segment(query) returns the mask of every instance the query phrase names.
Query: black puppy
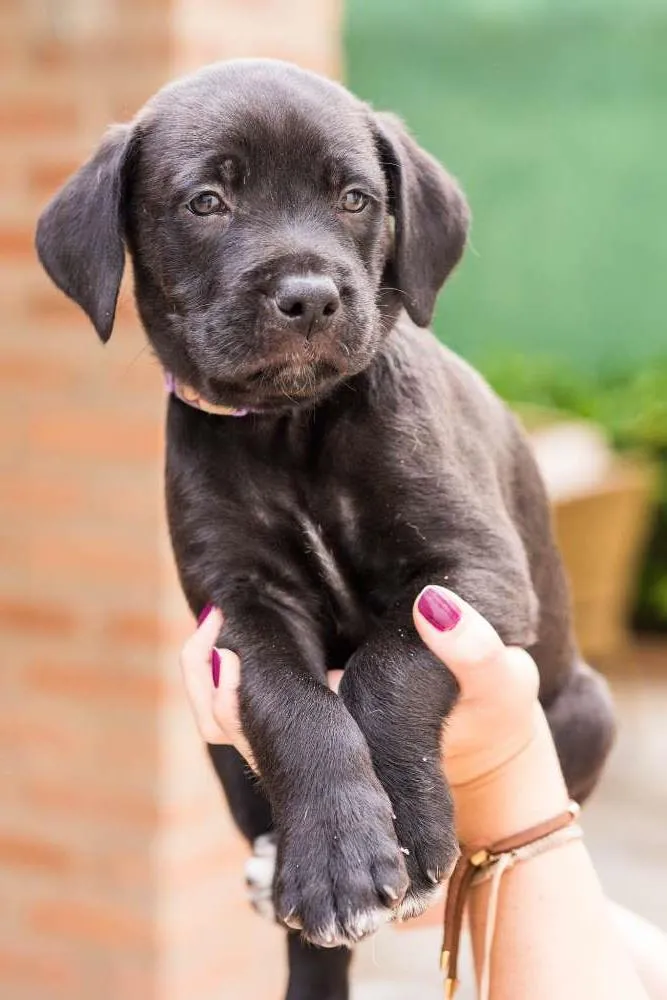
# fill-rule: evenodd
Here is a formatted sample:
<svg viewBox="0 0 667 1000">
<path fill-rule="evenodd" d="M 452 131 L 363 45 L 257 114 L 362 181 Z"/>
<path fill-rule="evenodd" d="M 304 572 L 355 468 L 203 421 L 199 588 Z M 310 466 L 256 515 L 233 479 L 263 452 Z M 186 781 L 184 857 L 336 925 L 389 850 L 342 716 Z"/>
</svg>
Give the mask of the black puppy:
<svg viewBox="0 0 667 1000">
<path fill-rule="evenodd" d="M 262 776 L 258 784 L 230 748 L 212 752 L 236 820 L 250 841 L 274 828 L 279 846 L 273 896 L 278 917 L 290 927 L 290 1000 L 345 998 L 349 946 L 391 915 L 419 912 L 458 855 L 450 795 L 440 768 L 440 730 L 457 697 L 456 682 L 422 645 L 410 621 L 413 599 L 426 583 L 444 582 L 481 610 L 507 642 L 531 648 L 541 671 L 541 691 L 571 792 L 581 798 L 593 787 L 610 744 L 614 725 L 605 686 L 577 657 L 570 626 L 567 592 L 539 476 L 517 423 L 477 374 L 420 328 L 429 325 L 438 291 L 464 251 L 468 208 L 454 180 L 410 138 L 398 119 L 376 113 L 335 84 L 281 63 L 243 61 L 210 67 L 161 91 L 130 125 L 117 126 L 42 214 L 36 239 L 41 261 L 58 286 L 84 308 L 104 342 L 110 335 L 127 246 L 134 266 L 137 306 L 153 349 L 175 384 L 168 411 L 167 497 L 172 539 L 182 582 L 193 612 L 211 600 L 224 609 L 227 642 L 242 656 L 242 720 Z M 339 699 L 325 685 L 326 668 L 345 667 Z"/>
</svg>

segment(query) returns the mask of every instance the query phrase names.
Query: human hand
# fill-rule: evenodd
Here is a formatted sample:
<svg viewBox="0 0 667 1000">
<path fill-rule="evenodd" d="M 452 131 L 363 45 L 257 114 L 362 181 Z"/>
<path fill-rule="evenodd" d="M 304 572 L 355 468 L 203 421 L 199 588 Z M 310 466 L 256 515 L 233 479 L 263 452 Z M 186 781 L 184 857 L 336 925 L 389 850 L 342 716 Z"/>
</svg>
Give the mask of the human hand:
<svg viewBox="0 0 667 1000">
<path fill-rule="evenodd" d="M 443 740 L 443 767 L 454 794 L 496 774 L 528 745 L 544 724 L 537 697 L 539 679 L 535 663 L 524 649 L 505 646 L 491 625 L 469 605 L 451 591 L 433 586 L 425 589 L 415 602 L 414 613 L 415 626 L 426 645 L 456 676 L 461 692 L 458 702 L 446 725 Z M 252 755 L 240 725 L 237 693 L 240 675 L 240 661 L 232 651 L 213 648 L 223 622 L 220 610 L 212 609 L 182 649 L 181 662 L 186 689 L 200 733 L 208 743 L 233 744 L 253 767 Z M 336 691 L 342 673 L 336 670 L 329 675 L 330 686 Z M 443 629 L 431 623 L 439 612 L 450 627 Z"/>
<path fill-rule="evenodd" d="M 241 727 L 239 714 L 238 693 L 241 665 L 238 656 L 230 650 L 215 648 L 214 644 L 223 624 L 223 615 L 219 609 L 213 608 L 201 614 L 199 626 L 186 641 L 181 649 L 180 662 L 187 695 L 200 734 L 205 742 L 216 745 L 233 745 L 255 771 L 256 769 L 251 749 Z M 329 672 L 328 678 L 330 687 L 336 692 L 343 672 L 339 670 Z"/>
</svg>

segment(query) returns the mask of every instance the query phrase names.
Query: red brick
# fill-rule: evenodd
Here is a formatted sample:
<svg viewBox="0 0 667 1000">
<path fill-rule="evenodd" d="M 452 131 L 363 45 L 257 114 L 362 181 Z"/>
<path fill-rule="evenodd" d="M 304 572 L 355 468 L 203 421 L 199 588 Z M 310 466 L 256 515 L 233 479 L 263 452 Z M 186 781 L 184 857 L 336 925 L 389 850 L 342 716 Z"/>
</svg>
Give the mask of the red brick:
<svg viewBox="0 0 667 1000">
<path fill-rule="evenodd" d="M 160 25 L 158 20 L 154 29 L 148 36 L 144 33 L 130 34 L 126 33 L 119 37 L 108 37 L 86 47 L 86 59 L 92 65 L 112 66 L 123 58 L 127 63 L 143 67 L 148 67 L 162 63 L 168 63 L 173 53 L 174 42 L 171 36 L 158 30 Z M 135 92 L 131 99 L 130 116 L 135 113 L 139 105 L 143 103 Z M 124 80 L 118 80 L 118 90 L 122 89 Z M 136 91 L 136 81 L 133 73 L 132 86 Z M 154 90 L 160 85 L 160 80 L 155 81 Z M 147 1 L 142 0 L 142 6 Z"/>
<path fill-rule="evenodd" d="M 115 964 L 111 970 L 108 982 L 109 996 L 120 998 L 124 1000 L 150 1000 L 157 996 L 154 970 L 150 967 L 142 970 L 130 967 L 128 961 L 124 960 Z M 201 994 L 192 993 L 191 996 L 198 996 Z"/>
<path fill-rule="evenodd" d="M 26 836 L 14 835 L 0 831 L 0 864 L 15 869 L 19 867 L 55 872 L 64 872 L 72 867 L 71 857 L 65 849 L 48 841 L 40 840 Z"/>
<path fill-rule="evenodd" d="M 14 995 L 12 991 L 27 988 L 41 989 L 39 996 L 49 1000 L 54 1000 L 54 991 L 58 989 L 58 997 L 67 995 L 65 991 L 73 990 L 76 986 L 78 978 L 72 962 L 68 962 L 65 958 L 45 955 L 42 946 L 34 944 L 32 949 L 9 947 L 0 948 L 0 982 L 7 991 L 7 998 Z"/>
<path fill-rule="evenodd" d="M 28 319 L 39 325 L 46 323 L 50 325 L 65 324 L 69 325 L 73 323 L 90 328 L 90 333 L 93 333 L 90 323 L 77 305 L 51 285 L 47 285 L 47 280 L 44 276 L 44 286 L 33 290 L 26 303 Z"/>
<path fill-rule="evenodd" d="M 29 441 L 32 447 L 101 463 L 107 460 L 115 460 L 124 464 L 153 461 L 157 464 L 161 460 L 163 436 L 162 428 L 154 421 L 137 418 L 133 420 L 110 412 L 104 414 L 94 413 L 87 408 L 77 412 L 63 409 L 58 413 L 39 413 L 34 416 L 29 427 Z"/>
<path fill-rule="evenodd" d="M 71 520 L 81 514 L 93 518 L 108 517 L 115 523 L 122 522 L 135 525 L 138 533 L 142 524 L 148 520 L 150 531 L 157 547 L 158 527 L 162 514 L 160 493 L 156 490 L 147 496 L 145 486 L 139 482 L 124 482 L 122 489 L 115 489 L 110 485 L 105 488 L 98 478 L 81 476 L 65 478 L 63 470 L 27 470 L 18 466 L 3 484 L 0 493 L 0 508 L 14 517 L 20 513 L 24 519 L 48 514 L 50 530 L 54 530 L 59 518 Z M 148 542 L 149 534 L 143 539 Z"/>
<path fill-rule="evenodd" d="M 38 931 L 59 938 L 69 939 L 81 943 L 86 942 L 104 946 L 124 946 L 134 949 L 150 945 L 153 939 L 153 931 L 150 920 L 133 912 L 131 907 L 114 906 L 110 904 L 62 900 L 46 901 L 33 906 L 28 916 L 29 925 Z"/>
<path fill-rule="evenodd" d="M 28 227 L 15 227 L 0 223 L 0 260 L 7 261 L 23 260 L 35 256 L 34 243 L 34 231 Z"/>
<path fill-rule="evenodd" d="M 20 715 L 0 716 L 0 759 L 9 759 L 12 754 L 16 753 L 18 747 L 30 747 L 31 751 L 37 754 L 48 754 L 60 757 L 80 752 L 80 738 L 57 719 L 47 721 L 40 719 L 38 723 L 26 712 Z"/>
<path fill-rule="evenodd" d="M 52 39 L 33 38 L 26 50 L 28 58 L 31 63 L 33 72 L 48 73 L 51 78 L 54 72 L 71 71 L 75 62 L 76 56 L 71 47 Z"/>
<path fill-rule="evenodd" d="M 72 481 L 60 481 L 53 476 L 32 474 L 22 469 L 18 469 L 4 482 L 0 499 L 0 505 L 4 510 L 13 512 L 15 517 L 20 511 L 25 519 L 28 513 L 49 511 L 49 516 L 70 512 L 77 509 L 84 509 L 90 501 L 92 493 L 91 484 Z"/>
<path fill-rule="evenodd" d="M 108 617 L 102 636 L 106 641 L 133 646 L 145 646 L 154 647 L 169 640 L 184 641 L 183 621 L 171 621 L 158 614 L 152 615 L 134 613 L 130 614 L 115 614 Z"/>
<path fill-rule="evenodd" d="M 305 0 L 233 0 L 222 8 L 215 0 L 180 7 L 177 32 L 170 0 L 117 0 L 97 25 L 95 15 L 54 28 L 30 3 L 1 4 L 0 63 L 9 76 L 0 117 L 0 287 L 6 336 L 0 348 L 0 450 L 8 459 L 3 466 L 0 631 L 7 645 L 0 711 L 0 765 L 2 913 L 12 938 L 0 948 L 0 993 L 16 1000 L 84 1000 L 97 995 L 132 1000 L 207 1000 L 222 993 L 237 1000 L 277 996 L 282 975 L 283 938 L 245 912 L 229 914 L 225 900 L 241 898 L 240 840 L 220 813 L 223 803 L 185 707 L 176 661 L 179 644 L 192 627 L 167 550 L 162 504 L 164 410 L 159 366 L 139 336 L 129 279 L 123 288 L 114 337 L 105 356 L 84 313 L 52 286 L 38 264 L 32 243 L 37 210 L 89 156 L 110 120 L 126 120 L 177 67 L 195 66 L 198 47 L 219 59 L 239 54 L 239 48 L 279 55 L 290 15 L 299 21 L 298 51 L 312 66 L 335 55 L 331 19 L 338 0 L 308 6 Z M 174 742 L 189 759 L 174 761 Z M 257 942 L 267 962 L 256 966 Z"/>
<path fill-rule="evenodd" d="M 8 631 L 48 637 L 64 637 L 76 635 L 78 622 L 76 610 L 69 607 L 56 604 L 37 603 L 19 598 L 0 597 L 0 626 Z"/>
<path fill-rule="evenodd" d="M 5 99 L 0 106 L 0 131 L 4 136 L 19 140 L 37 133 L 52 135 L 75 135 L 80 117 L 78 101 L 74 99 L 63 101 L 50 100 L 44 94 L 31 97 Z"/>
<path fill-rule="evenodd" d="M 54 537 L 44 537 L 33 539 L 30 549 L 34 564 L 39 566 L 40 572 L 61 580 L 80 579 L 84 585 L 86 580 L 103 582 L 106 587 L 116 583 L 121 588 L 131 581 L 133 587 L 139 585 L 150 589 L 157 581 L 159 573 L 156 529 L 154 549 L 137 545 L 131 549 L 127 545 L 121 546 L 116 540 L 97 537 L 91 540 Z"/>
<path fill-rule="evenodd" d="M 78 783 L 59 782 L 47 777 L 27 777 L 22 783 L 22 791 L 31 808 L 55 818 L 68 818 L 72 823 L 93 822 L 110 832 L 118 824 L 136 832 L 143 831 L 147 833 L 155 829 L 160 819 L 160 812 L 156 802 L 144 794 L 103 787 L 80 787 Z M 108 766 L 106 754 L 99 751 L 98 760 L 99 766 Z M 144 763 L 147 768 L 154 766 L 149 758 Z M 93 768 L 98 774 L 100 768 Z"/>
<path fill-rule="evenodd" d="M 109 705 L 115 703 L 130 703 L 135 706 L 144 705 L 154 706 L 169 690 L 168 679 L 158 674 L 144 674 L 126 671 L 119 673 L 117 661 L 106 659 L 103 650 L 95 661 L 85 665 L 59 661 L 51 656 L 32 660 L 26 666 L 24 675 L 31 688 L 41 694 L 89 703 L 92 711 L 100 709 L 94 704 Z"/>
<path fill-rule="evenodd" d="M 149 774 L 157 753 L 156 733 L 153 722 L 142 724 L 142 714 L 146 709 L 146 702 L 123 700 L 118 690 L 123 688 L 123 678 L 118 675 L 118 664 L 116 660 L 116 691 L 106 704 L 86 702 L 82 696 L 72 695 L 71 690 L 57 690 L 52 683 L 44 687 L 24 688 L 24 697 L 32 707 L 17 719 L 15 706 L 13 717 L 0 716 L 0 759 L 12 759 L 19 762 L 21 767 L 19 784 L 24 801 L 30 801 L 31 810 L 44 800 L 42 780 L 47 784 L 56 776 L 58 790 L 62 784 L 59 775 L 70 775 L 73 785 L 82 786 L 84 772 L 89 774 L 101 757 L 99 734 L 88 726 L 73 725 L 72 719 L 81 719 L 93 712 L 103 726 L 109 709 L 128 712 L 125 738 L 108 739 L 103 749 L 104 780 L 109 781 L 108 774 L 123 782 L 125 774 L 136 775 L 139 761 Z M 26 775 L 42 776 L 36 789 L 27 783 Z M 111 664 L 102 662 L 99 667 L 112 675 Z M 122 868 L 125 858 L 121 855 L 117 860 Z M 104 824 L 107 813 L 101 813 L 99 817 Z M 83 810 L 90 816 L 91 808 L 86 805 Z M 51 797 L 47 792 L 46 796 L 50 810 Z M 119 727 L 109 725 L 110 733 Z M 92 809 L 96 809 L 98 804 L 95 798 Z M 175 697 L 184 698 L 181 690 Z M 36 799 L 29 798 L 34 791 Z"/>
<path fill-rule="evenodd" d="M 30 164 L 27 173 L 27 182 L 29 191 L 40 198 L 48 198 L 52 195 L 76 172 L 83 162 L 84 156 L 75 158 L 49 161 L 39 161 Z"/>
<path fill-rule="evenodd" d="M 0 388 L 5 390 L 15 388 L 22 390 L 29 388 L 44 390 L 72 390 L 84 382 L 85 370 L 81 365 L 77 366 L 60 361 L 23 354 L 13 354 L 4 353 L 0 362 Z"/>
</svg>

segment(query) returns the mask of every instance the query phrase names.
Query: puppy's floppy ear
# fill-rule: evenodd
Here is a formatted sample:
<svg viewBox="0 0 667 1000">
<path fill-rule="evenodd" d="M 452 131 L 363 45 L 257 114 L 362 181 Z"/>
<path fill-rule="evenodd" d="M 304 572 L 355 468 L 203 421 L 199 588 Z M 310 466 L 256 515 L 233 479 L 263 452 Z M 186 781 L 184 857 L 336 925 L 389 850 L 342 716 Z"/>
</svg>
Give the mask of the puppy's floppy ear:
<svg viewBox="0 0 667 1000">
<path fill-rule="evenodd" d="M 374 114 L 375 139 L 389 189 L 389 209 L 395 220 L 394 274 L 393 279 L 404 294 L 404 306 L 412 320 L 420 327 L 428 326 L 432 318 L 437 295 L 444 282 L 461 257 L 465 246 L 469 222 L 469 211 L 467 203 L 455 180 L 427 153 L 417 145 L 400 120 L 394 114 Z"/>
<path fill-rule="evenodd" d="M 36 245 L 39 259 L 54 283 L 86 312 L 103 342 L 109 339 L 113 327 L 117 299 L 124 268 L 123 220 L 121 202 L 124 176 L 131 143 L 132 126 L 120 125 L 110 129 L 92 158 L 81 167 L 45 208 L 38 221 L 36 236 Z"/>
</svg>

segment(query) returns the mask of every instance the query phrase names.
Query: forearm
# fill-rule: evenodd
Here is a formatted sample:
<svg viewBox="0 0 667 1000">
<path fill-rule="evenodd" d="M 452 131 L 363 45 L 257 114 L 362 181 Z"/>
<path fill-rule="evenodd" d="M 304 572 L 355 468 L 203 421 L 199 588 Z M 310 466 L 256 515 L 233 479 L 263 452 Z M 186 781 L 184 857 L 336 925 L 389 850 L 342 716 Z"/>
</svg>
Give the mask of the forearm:
<svg viewBox="0 0 667 1000">
<path fill-rule="evenodd" d="M 521 998 L 584 1000 L 597 996 L 606 1000 L 640 1000 L 646 996 L 614 925 L 588 853 L 581 841 L 573 841 L 517 865 L 502 876 L 492 952 L 491 1000 L 517 1000 Z M 506 767 L 466 788 L 454 789 L 461 842 L 480 846 L 517 833 L 562 812 L 567 802 L 567 794 L 547 725 L 541 710 L 537 709 L 534 736 Z M 471 889 L 468 916 L 478 979 L 481 972 L 489 894 L 488 881 Z"/>
</svg>

